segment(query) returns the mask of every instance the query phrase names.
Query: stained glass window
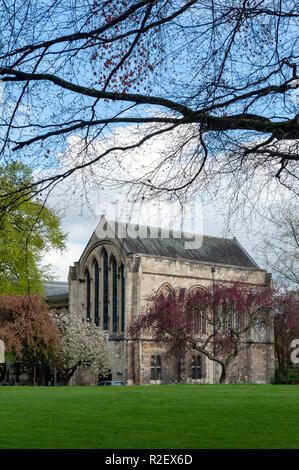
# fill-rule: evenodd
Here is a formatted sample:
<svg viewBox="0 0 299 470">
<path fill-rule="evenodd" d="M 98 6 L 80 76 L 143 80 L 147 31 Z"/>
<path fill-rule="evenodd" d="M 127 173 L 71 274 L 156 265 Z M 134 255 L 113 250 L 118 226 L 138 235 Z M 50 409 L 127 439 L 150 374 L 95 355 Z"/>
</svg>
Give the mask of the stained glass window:
<svg viewBox="0 0 299 470">
<path fill-rule="evenodd" d="M 88 269 L 86 269 L 86 312 L 87 320 L 90 320 L 90 275 Z"/>
<path fill-rule="evenodd" d="M 195 335 L 199 334 L 200 330 L 201 316 L 199 312 L 197 311 L 195 311 L 193 315 L 194 335 L 195 333 Z"/>
<path fill-rule="evenodd" d="M 228 313 L 227 328 L 229 332 L 232 328 L 233 327 L 232 322 L 232 310 L 230 309 Z"/>
<path fill-rule="evenodd" d="M 104 248 L 103 255 L 103 329 L 106 330 L 108 329 L 108 257 L 107 252 Z"/>
<path fill-rule="evenodd" d="M 124 267 L 125 266 L 121 265 L 120 273 L 121 279 L 121 331 L 123 332 L 125 328 L 125 282 L 124 271 Z"/>
<path fill-rule="evenodd" d="M 117 264 L 115 259 L 113 256 L 112 267 L 112 285 L 113 305 L 112 311 L 113 321 L 113 332 L 117 332 L 117 314 L 118 306 L 117 285 Z"/>
<path fill-rule="evenodd" d="M 94 317 L 95 323 L 98 327 L 99 323 L 99 268 L 98 263 L 95 259 L 94 268 L 94 277 L 95 281 L 94 288 Z"/>
</svg>

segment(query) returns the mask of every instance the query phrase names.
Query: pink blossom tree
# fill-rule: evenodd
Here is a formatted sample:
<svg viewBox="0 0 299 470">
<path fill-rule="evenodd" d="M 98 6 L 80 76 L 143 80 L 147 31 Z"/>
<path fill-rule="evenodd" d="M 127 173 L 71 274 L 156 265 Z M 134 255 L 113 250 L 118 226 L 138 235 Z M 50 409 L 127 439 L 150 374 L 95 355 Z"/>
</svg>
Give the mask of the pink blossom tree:
<svg viewBox="0 0 299 470">
<path fill-rule="evenodd" d="M 60 334 L 53 320 L 53 311 L 51 312 L 42 296 L 38 295 L 0 295 L 0 339 L 4 340 L 6 354 L 15 362 L 24 366 L 29 370 L 33 372 L 33 382 L 35 385 L 36 377 L 36 364 L 41 361 L 44 362 L 50 359 L 54 359 L 60 345 Z"/>
<path fill-rule="evenodd" d="M 246 285 L 237 283 L 227 284 L 215 283 L 206 289 L 199 289 L 195 291 L 188 291 L 184 289 L 175 290 L 167 296 L 162 294 L 148 297 L 145 309 L 130 325 L 129 332 L 131 336 L 136 337 L 149 332 L 154 341 L 167 345 L 167 354 L 177 355 L 182 349 L 192 349 L 204 355 L 209 359 L 218 363 L 221 367 L 220 383 L 226 383 L 229 366 L 238 355 L 241 349 L 247 346 L 246 335 L 248 331 L 256 327 L 268 328 L 273 320 L 273 290 L 262 286 L 250 287 Z"/>
</svg>

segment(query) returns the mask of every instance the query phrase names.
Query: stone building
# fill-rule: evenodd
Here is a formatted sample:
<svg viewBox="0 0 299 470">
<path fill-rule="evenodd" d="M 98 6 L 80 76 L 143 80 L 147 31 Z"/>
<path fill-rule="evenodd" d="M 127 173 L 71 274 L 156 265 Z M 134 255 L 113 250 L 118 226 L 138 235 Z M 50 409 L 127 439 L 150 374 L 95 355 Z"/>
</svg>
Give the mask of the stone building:
<svg viewBox="0 0 299 470">
<path fill-rule="evenodd" d="M 127 328 L 132 319 L 140 312 L 147 296 L 155 292 L 180 287 L 191 289 L 204 288 L 214 280 L 225 282 L 238 281 L 248 285 L 271 285 L 271 275 L 259 267 L 235 238 L 228 239 L 204 236 L 200 248 L 186 248 L 182 234 L 180 238 L 171 233 L 169 237 L 163 238 L 160 228 L 155 238 L 150 237 L 149 228 L 146 237 L 142 236 L 121 238 L 117 236 L 100 238 L 95 230 L 79 260 L 69 269 L 69 310 L 109 331 L 113 363 L 111 373 L 112 380 L 121 380 L 129 384 L 175 383 L 177 379 L 177 368 L 176 361 L 164 359 L 165 348 L 148 339 L 130 339 L 127 334 Z M 230 368 L 229 381 L 243 383 L 269 383 L 274 370 L 274 355 L 273 332 L 271 327 L 260 335 L 253 331 L 247 336 L 249 344 L 239 355 Z M 220 372 L 216 364 L 192 350 L 182 361 L 182 380 L 187 383 L 217 383 Z M 82 373 L 76 377 L 76 384 L 94 384 L 99 378 Z"/>
</svg>

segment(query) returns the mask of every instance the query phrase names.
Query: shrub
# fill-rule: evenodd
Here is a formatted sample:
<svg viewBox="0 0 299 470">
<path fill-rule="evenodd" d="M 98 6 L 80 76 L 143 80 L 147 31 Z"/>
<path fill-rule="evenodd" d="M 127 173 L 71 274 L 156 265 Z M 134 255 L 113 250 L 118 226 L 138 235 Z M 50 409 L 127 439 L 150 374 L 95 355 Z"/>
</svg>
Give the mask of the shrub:
<svg viewBox="0 0 299 470">
<path fill-rule="evenodd" d="M 275 372 L 275 378 L 273 382 L 275 384 L 299 384 L 299 368 L 293 368 L 289 369 L 276 369 Z"/>
</svg>

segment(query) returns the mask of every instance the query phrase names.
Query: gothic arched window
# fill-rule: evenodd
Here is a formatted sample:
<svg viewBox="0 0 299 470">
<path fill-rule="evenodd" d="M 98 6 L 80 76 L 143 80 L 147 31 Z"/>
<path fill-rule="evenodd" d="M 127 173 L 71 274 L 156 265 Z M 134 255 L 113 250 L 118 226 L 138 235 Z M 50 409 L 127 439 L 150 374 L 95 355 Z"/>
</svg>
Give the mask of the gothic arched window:
<svg viewBox="0 0 299 470">
<path fill-rule="evenodd" d="M 168 297 L 173 294 L 173 290 L 171 286 L 167 283 L 163 283 L 158 290 L 157 294 L 159 295 L 163 294 L 164 297 Z"/>
<path fill-rule="evenodd" d="M 117 272 L 117 264 L 115 259 L 113 256 L 112 261 L 112 330 L 113 332 L 117 332 L 117 324 L 118 304 L 118 299 Z"/>
<path fill-rule="evenodd" d="M 95 260 L 94 265 L 94 281 L 95 279 L 94 288 L 94 320 L 96 325 L 98 326 L 99 324 L 99 268 L 97 260 Z"/>
<path fill-rule="evenodd" d="M 123 332 L 125 328 L 125 286 L 124 267 L 122 263 L 120 269 L 121 287 L 121 331 Z"/>
<path fill-rule="evenodd" d="M 87 320 L 90 320 L 90 275 L 88 270 L 87 268 L 85 273 L 86 277 L 86 314 Z"/>
<path fill-rule="evenodd" d="M 231 308 L 229 308 L 227 315 L 227 331 L 229 332 L 233 327 L 233 313 Z"/>
<path fill-rule="evenodd" d="M 103 253 L 103 329 L 106 330 L 108 329 L 108 257 L 107 252 L 104 248 Z"/>
<path fill-rule="evenodd" d="M 194 314 L 193 318 L 194 328 L 194 333 L 197 334 L 202 333 L 206 333 L 206 324 L 207 322 L 205 309 L 200 311 L 195 311 Z M 190 288 L 190 292 L 195 294 L 196 295 L 201 295 L 204 293 L 204 289 L 200 286 L 194 286 Z"/>
</svg>

